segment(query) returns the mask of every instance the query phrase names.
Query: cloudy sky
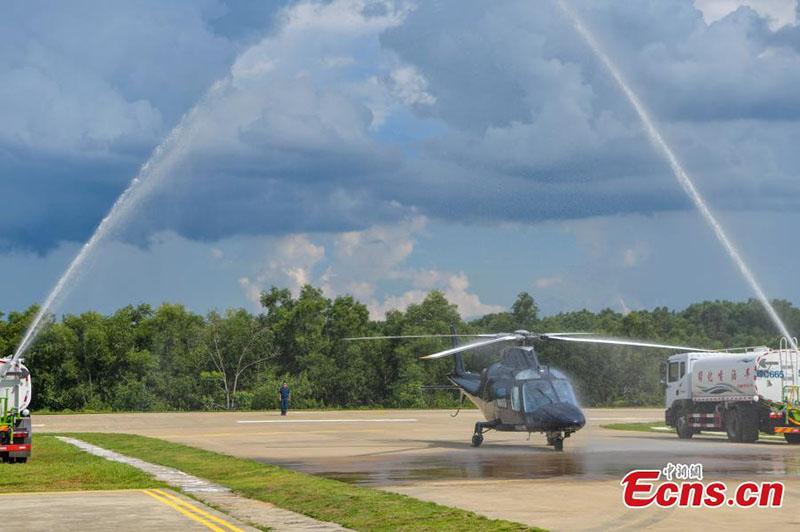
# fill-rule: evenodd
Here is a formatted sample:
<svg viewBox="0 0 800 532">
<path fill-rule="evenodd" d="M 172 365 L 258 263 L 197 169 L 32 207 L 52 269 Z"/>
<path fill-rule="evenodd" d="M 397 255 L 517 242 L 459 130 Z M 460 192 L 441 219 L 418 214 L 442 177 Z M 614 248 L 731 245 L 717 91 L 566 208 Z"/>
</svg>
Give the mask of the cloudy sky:
<svg viewBox="0 0 800 532">
<path fill-rule="evenodd" d="M 547 314 L 578 309 L 676 307 L 707 299 L 747 299 L 752 293 L 678 185 L 661 155 L 652 148 L 634 111 L 555 1 L 346 0 L 285 2 L 204 0 L 179 2 L 5 2 L 0 31 L 0 310 L 20 309 L 43 298 L 131 180 L 141 173 L 141 184 L 56 309 L 60 312 L 109 311 L 127 303 L 177 301 L 198 312 L 235 306 L 256 309 L 259 291 L 274 284 L 294 289 L 311 282 L 332 296 L 349 292 L 369 305 L 374 317 L 422 298 L 430 289 L 442 289 L 467 317 L 508 308 L 518 291 L 530 291 Z M 640 96 L 770 296 L 800 302 L 796 295 L 800 184 L 800 31 L 795 0 L 655 0 L 631 2 L 573 0 L 573 6 Z"/>
</svg>

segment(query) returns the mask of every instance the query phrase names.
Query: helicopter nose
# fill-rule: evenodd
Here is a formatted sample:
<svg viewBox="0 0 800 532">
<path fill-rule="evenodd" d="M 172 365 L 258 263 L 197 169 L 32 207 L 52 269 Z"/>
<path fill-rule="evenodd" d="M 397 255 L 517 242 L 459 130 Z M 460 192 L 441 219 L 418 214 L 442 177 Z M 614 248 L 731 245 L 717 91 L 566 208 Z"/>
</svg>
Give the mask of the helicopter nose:
<svg viewBox="0 0 800 532">
<path fill-rule="evenodd" d="M 578 407 L 570 403 L 555 403 L 543 407 L 541 413 L 542 421 L 547 425 L 560 430 L 571 429 L 577 430 L 585 425 L 585 417 Z"/>
</svg>

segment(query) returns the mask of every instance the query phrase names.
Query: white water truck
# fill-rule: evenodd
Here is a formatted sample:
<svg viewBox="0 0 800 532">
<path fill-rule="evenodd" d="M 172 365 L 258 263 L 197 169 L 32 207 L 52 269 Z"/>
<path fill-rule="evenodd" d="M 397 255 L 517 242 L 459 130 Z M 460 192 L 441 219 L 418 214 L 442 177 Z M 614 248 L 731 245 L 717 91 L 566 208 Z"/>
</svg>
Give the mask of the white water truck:
<svg viewBox="0 0 800 532">
<path fill-rule="evenodd" d="M 8 357 L 0 360 L 0 458 L 3 463 L 25 463 L 31 454 L 32 440 L 32 430 L 30 414 L 28 408 L 31 400 L 32 388 L 30 373 L 19 357 Z"/>
<path fill-rule="evenodd" d="M 771 349 L 763 346 L 729 350 L 721 352 L 690 352 L 670 356 L 666 368 L 666 404 L 665 421 L 667 425 L 675 428 L 679 438 L 687 439 L 703 431 L 724 430 L 729 440 L 735 442 L 756 442 L 760 431 L 769 434 L 782 434 L 789 444 L 800 444 L 800 382 L 798 352 L 787 339 L 782 338 L 779 349 Z"/>
</svg>

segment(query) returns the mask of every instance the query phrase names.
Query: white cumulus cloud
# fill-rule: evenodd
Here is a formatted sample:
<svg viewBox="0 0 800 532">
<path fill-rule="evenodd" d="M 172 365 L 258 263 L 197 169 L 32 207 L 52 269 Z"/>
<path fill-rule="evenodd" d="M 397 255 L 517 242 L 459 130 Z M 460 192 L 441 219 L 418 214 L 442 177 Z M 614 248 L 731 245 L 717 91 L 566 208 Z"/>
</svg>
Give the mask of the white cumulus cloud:
<svg viewBox="0 0 800 532">
<path fill-rule="evenodd" d="M 540 278 L 535 281 L 535 286 L 538 288 L 550 288 L 558 285 L 563 282 L 563 277 L 559 276 L 554 277 Z"/>
<path fill-rule="evenodd" d="M 315 265 L 325 257 L 325 248 L 310 241 L 306 235 L 298 234 L 285 237 L 270 245 L 266 249 L 267 259 L 254 277 L 244 276 L 237 280 L 244 291 L 247 298 L 255 308 L 259 307 L 260 293 L 273 285 L 283 287 L 288 287 L 296 297 L 303 285 L 313 283 L 313 270 Z"/>
</svg>

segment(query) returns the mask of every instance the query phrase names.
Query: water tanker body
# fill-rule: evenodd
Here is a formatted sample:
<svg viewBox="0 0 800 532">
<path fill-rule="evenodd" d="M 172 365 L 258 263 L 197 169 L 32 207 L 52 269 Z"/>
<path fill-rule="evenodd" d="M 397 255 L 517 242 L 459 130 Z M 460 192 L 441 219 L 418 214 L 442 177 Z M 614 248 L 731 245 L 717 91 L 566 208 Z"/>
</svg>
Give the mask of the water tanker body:
<svg viewBox="0 0 800 532">
<path fill-rule="evenodd" d="M 25 463 L 31 454 L 32 436 L 31 420 L 28 408 L 32 397 L 32 385 L 30 373 L 21 361 L 15 362 L 12 367 L 8 368 L 10 358 L 0 359 L 0 459 L 4 462 L 10 462 Z"/>
<path fill-rule="evenodd" d="M 666 369 L 666 425 L 675 427 L 679 437 L 689 438 L 703 430 L 726 430 L 729 440 L 741 442 L 757 441 L 759 432 L 783 433 L 788 443 L 800 443 L 800 405 L 798 351 L 788 348 L 786 341 L 778 350 L 764 347 L 749 348 L 727 352 L 706 352 L 684 353 L 671 356 Z"/>
<path fill-rule="evenodd" d="M 720 354 L 706 354 L 693 360 L 691 366 L 691 372 L 688 377 L 691 384 L 691 398 L 695 401 L 752 401 L 757 394 L 756 369 L 757 355 L 748 353 L 740 355 Z"/>
</svg>

